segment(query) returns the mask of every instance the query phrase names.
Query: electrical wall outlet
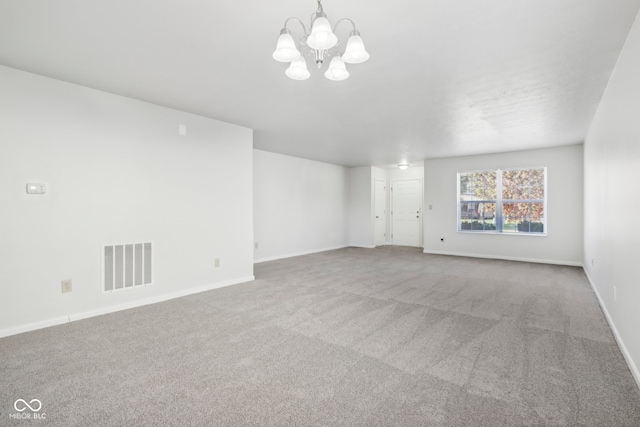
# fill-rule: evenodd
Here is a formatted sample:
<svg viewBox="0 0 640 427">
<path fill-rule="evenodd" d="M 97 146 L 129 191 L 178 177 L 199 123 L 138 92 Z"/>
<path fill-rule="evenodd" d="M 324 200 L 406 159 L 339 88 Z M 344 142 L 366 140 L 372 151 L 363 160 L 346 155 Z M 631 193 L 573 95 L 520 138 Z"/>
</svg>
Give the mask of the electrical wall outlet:
<svg viewBox="0 0 640 427">
<path fill-rule="evenodd" d="M 256 242 L 254 244 L 254 249 L 258 249 L 259 248 L 259 244 L 260 243 Z"/>
<path fill-rule="evenodd" d="M 61 281 L 61 292 L 63 293 L 72 292 L 72 280 L 70 279 L 65 280 Z"/>
<path fill-rule="evenodd" d="M 214 264 L 215 268 L 219 268 L 220 266 L 220 259 L 218 258 L 216 258 L 214 262 Z"/>
</svg>

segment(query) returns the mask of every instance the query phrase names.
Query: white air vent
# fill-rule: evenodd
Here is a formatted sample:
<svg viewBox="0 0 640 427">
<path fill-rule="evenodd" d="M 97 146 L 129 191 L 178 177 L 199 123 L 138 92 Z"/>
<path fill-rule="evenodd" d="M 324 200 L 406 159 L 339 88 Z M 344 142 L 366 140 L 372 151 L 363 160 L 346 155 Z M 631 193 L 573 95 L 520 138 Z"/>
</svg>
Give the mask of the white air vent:
<svg viewBox="0 0 640 427">
<path fill-rule="evenodd" d="M 152 243 L 141 243 L 114 245 L 107 245 L 103 247 L 103 292 L 109 292 L 146 285 L 152 284 Z"/>
</svg>

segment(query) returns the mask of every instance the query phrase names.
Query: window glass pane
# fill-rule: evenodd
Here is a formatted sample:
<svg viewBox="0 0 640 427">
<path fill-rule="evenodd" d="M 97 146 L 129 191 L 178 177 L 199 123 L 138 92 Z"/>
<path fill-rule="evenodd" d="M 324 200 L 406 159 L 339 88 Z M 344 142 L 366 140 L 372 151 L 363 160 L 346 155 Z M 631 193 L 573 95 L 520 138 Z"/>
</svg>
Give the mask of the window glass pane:
<svg viewBox="0 0 640 427">
<path fill-rule="evenodd" d="M 460 201 L 491 200 L 496 200 L 496 171 L 490 171 L 488 172 L 480 172 L 460 174 Z"/>
<path fill-rule="evenodd" d="M 478 202 L 465 202 L 460 204 L 460 217 L 461 219 L 460 230 L 496 230 L 495 223 L 496 203 Z"/>
<path fill-rule="evenodd" d="M 519 203 L 505 202 L 503 205 L 503 232 L 510 232 L 540 233 L 544 232 L 544 203 L 525 202 Z"/>
<path fill-rule="evenodd" d="M 484 202 L 479 204 L 480 205 L 478 209 L 479 214 L 481 218 L 485 221 L 491 221 L 495 220 L 496 207 L 495 203 Z"/>
<path fill-rule="evenodd" d="M 536 199 L 540 200 L 544 198 L 544 169 L 534 169 L 530 170 L 507 170 L 502 172 L 502 195 L 504 200 L 519 200 Z"/>
<path fill-rule="evenodd" d="M 469 219 L 473 219 L 473 218 L 475 211 L 475 203 L 465 202 L 461 202 L 460 205 L 460 217 L 462 220 Z"/>
<path fill-rule="evenodd" d="M 545 188 L 544 187 L 544 180 L 545 176 L 544 169 L 537 169 L 533 170 L 529 170 L 529 176 L 531 187 L 530 199 L 539 200 L 543 200 Z"/>
</svg>

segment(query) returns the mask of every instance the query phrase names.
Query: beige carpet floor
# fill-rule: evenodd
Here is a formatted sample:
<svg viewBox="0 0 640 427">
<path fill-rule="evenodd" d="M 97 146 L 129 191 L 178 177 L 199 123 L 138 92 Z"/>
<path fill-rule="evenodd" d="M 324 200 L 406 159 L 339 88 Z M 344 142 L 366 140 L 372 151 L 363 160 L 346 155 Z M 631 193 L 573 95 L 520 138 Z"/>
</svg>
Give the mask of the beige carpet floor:
<svg viewBox="0 0 640 427">
<path fill-rule="evenodd" d="M 0 425 L 97 426 L 243 426 L 338 426 L 640 426 L 640 394 L 581 268 L 504 261 L 425 255 L 413 248 L 385 247 L 371 250 L 350 248 L 259 264 L 255 268 L 256 281 L 147 306 L 0 339 Z M 10 418 L 17 398 L 40 399 L 45 420 L 21 420 Z"/>
</svg>

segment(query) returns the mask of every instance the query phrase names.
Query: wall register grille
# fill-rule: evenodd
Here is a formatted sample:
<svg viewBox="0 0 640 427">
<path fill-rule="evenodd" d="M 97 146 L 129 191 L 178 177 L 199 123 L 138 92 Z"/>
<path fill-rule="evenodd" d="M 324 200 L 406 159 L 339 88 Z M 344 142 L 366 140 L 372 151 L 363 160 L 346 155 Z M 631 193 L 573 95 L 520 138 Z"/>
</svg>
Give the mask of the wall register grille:
<svg viewBox="0 0 640 427">
<path fill-rule="evenodd" d="M 110 292 L 130 288 L 152 284 L 152 243 L 139 243 L 115 245 L 105 245 L 103 248 L 103 275 L 102 280 L 103 288 L 103 292 Z"/>
</svg>

